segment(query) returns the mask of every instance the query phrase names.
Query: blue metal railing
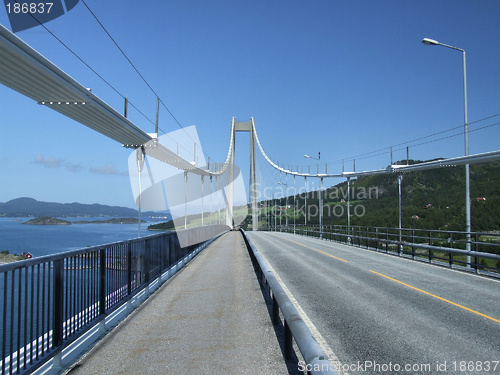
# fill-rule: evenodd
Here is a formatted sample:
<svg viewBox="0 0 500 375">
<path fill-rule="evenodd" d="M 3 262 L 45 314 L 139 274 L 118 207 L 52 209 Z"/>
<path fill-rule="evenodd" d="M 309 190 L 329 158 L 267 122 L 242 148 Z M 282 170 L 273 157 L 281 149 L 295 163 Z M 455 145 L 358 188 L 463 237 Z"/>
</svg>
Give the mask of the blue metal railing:
<svg viewBox="0 0 500 375">
<path fill-rule="evenodd" d="M 0 266 L 0 292 L 2 304 L 0 311 L 0 360 L 1 374 L 31 373 L 56 355 L 124 303 L 140 292 L 153 280 L 185 256 L 193 251 L 199 244 L 194 244 L 182 248 L 175 232 L 166 232 L 156 235 L 98 246 L 6 264 Z"/>
<path fill-rule="evenodd" d="M 417 260 L 423 260 L 441 265 L 446 265 L 451 268 L 458 267 L 494 277 L 500 277 L 500 233 L 490 232 L 471 232 L 471 251 L 466 250 L 467 237 L 465 232 L 407 228 L 371 227 L 334 225 L 330 226 L 323 226 L 323 231 L 319 231 L 319 227 L 312 225 L 296 225 L 295 228 L 291 226 L 266 227 L 261 230 L 281 231 L 330 240 L 368 249 L 405 256 Z M 467 260 L 467 256 L 471 258 L 469 263 Z"/>
</svg>

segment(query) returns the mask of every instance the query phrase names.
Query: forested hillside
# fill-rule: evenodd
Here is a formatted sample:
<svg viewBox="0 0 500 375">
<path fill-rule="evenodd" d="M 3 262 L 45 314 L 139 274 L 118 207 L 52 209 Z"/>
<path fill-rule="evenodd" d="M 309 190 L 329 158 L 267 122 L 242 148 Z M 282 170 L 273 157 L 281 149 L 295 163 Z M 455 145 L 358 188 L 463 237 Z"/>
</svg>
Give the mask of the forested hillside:
<svg viewBox="0 0 500 375">
<path fill-rule="evenodd" d="M 404 173 L 402 183 L 402 227 L 456 230 L 465 230 L 465 175 L 464 166 L 457 166 Z M 394 173 L 366 176 L 351 180 L 351 225 L 398 227 L 398 175 Z M 485 231 L 500 230 L 500 162 L 470 165 L 471 206 L 472 230 L 477 231 Z M 347 181 L 324 190 L 324 224 L 347 224 Z M 310 192 L 307 199 L 308 206 L 318 204 L 317 192 Z M 314 210 L 307 209 L 312 214 L 307 222 L 318 223 L 319 219 Z M 297 207 L 304 208 L 304 195 L 296 197 Z M 302 223 L 305 216 L 301 213 L 296 215 L 296 221 Z M 293 208 L 288 210 L 289 218 L 293 218 Z M 422 161 L 410 161 L 410 163 L 419 163 Z M 289 197 L 289 204 L 294 199 Z M 285 204 L 284 198 L 280 204 Z"/>
</svg>

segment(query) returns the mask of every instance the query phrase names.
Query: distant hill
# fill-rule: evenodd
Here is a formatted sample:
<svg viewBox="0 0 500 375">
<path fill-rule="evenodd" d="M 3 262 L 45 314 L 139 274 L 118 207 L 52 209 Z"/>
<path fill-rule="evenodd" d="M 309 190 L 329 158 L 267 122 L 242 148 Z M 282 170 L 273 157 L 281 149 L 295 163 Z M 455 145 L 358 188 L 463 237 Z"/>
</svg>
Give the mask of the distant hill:
<svg viewBox="0 0 500 375">
<path fill-rule="evenodd" d="M 28 217 L 32 216 L 37 217 L 43 216 L 58 217 L 138 217 L 138 211 L 130 208 L 97 204 L 65 203 L 45 202 L 36 200 L 32 198 L 23 197 L 11 200 L 5 203 L 0 203 L 0 217 Z M 159 215 L 154 212 L 143 212 L 142 217 L 154 216 Z M 168 215 L 163 213 L 162 216 Z"/>
<path fill-rule="evenodd" d="M 464 166 L 438 168 L 424 171 L 417 171 L 403 174 L 402 187 L 402 216 L 403 226 L 409 228 L 417 228 L 465 231 L 465 175 Z M 473 231 L 500 231 L 500 162 L 470 164 L 471 223 Z M 352 223 L 356 225 L 381 226 L 389 226 L 396 227 L 398 223 L 398 191 L 397 174 L 362 176 L 352 183 L 355 192 L 366 191 L 371 187 L 378 187 L 378 198 L 354 200 L 353 204 L 363 204 L 366 210 L 365 215 L 354 217 Z M 335 224 L 339 223 L 338 218 L 330 216 L 330 223 Z"/>
</svg>

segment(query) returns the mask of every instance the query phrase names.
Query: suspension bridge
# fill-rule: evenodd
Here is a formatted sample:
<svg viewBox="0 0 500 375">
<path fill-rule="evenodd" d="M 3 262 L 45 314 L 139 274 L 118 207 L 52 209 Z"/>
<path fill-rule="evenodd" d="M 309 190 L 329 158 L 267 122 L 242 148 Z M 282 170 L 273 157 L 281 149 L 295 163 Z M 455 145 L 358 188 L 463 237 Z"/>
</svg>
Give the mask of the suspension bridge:
<svg viewBox="0 0 500 375">
<path fill-rule="evenodd" d="M 377 373 L 500 372 L 500 317 L 498 244 L 482 241 L 482 233 L 410 229 L 402 227 L 374 228 L 350 225 L 350 179 L 377 174 L 403 175 L 414 171 L 496 161 L 500 159 L 500 150 L 410 165 L 393 164 L 377 170 L 330 173 L 319 166 L 316 173 L 287 169 L 272 161 L 261 144 L 254 119 L 230 122 L 227 158 L 222 163 L 206 162 L 194 132 L 185 143 L 162 141 L 157 132 L 148 134 L 2 26 L 0 26 L 0 83 L 112 139 L 131 150 L 131 172 L 137 205 L 184 206 L 184 215 L 175 223 L 177 231 L 0 266 L 2 275 L 1 360 L 2 373 L 136 373 L 270 373 Z M 286 186 L 286 198 L 296 200 L 296 178 L 303 178 L 307 205 L 307 180 L 318 180 L 318 224 L 305 223 L 282 223 L 273 191 Z M 347 182 L 347 226 L 334 226 L 323 224 L 322 186 L 326 178 L 344 178 Z M 244 213 L 236 213 L 235 196 L 242 189 L 240 169 L 235 164 L 236 133 L 249 132 L 250 146 L 249 204 Z M 284 176 L 285 181 L 261 182 L 258 158 L 269 168 Z M 146 158 L 168 167 L 167 173 L 146 162 Z M 248 231 L 234 231 L 249 215 Z M 188 214 L 200 217 L 199 225 L 188 225 Z M 195 215 L 188 207 L 189 202 L 200 211 Z M 288 187 L 288 177 L 293 178 L 293 190 Z M 402 177 L 398 177 L 400 204 Z"/>
</svg>

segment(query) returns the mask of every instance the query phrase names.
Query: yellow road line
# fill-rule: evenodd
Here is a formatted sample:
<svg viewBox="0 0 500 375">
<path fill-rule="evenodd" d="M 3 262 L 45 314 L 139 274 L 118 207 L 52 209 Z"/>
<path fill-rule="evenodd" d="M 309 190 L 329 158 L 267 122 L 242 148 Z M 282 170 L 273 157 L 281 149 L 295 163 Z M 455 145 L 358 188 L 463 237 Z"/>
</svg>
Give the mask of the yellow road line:
<svg viewBox="0 0 500 375">
<path fill-rule="evenodd" d="M 415 287 L 395 279 L 385 275 L 372 270 L 369 271 L 373 273 L 386 278 L 393 281 L 425 294 L 431 296 L 440 300 L 468 311 L 486 318 L 498 323 L 500 323 L 500 320 L 499 320 L 487 315 L 474 310 L 459 304 L 438 296 Z"/>
<path fill-rule="evenodd" d="M 289 241 L 294 243 L 305 247 L 316 251 L 324 254 L 331 257 L 336 259 L 347 263 L 348 261 L 330 254 L 320 250 L 310 247 L 306 245 L 289 239 L 279 236 L 278 237 Z"/>
</svg>

